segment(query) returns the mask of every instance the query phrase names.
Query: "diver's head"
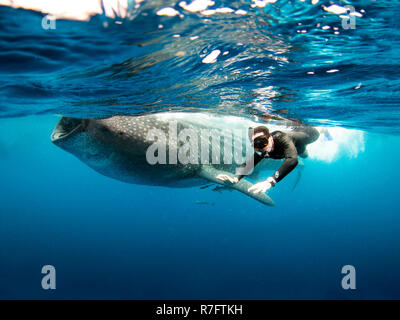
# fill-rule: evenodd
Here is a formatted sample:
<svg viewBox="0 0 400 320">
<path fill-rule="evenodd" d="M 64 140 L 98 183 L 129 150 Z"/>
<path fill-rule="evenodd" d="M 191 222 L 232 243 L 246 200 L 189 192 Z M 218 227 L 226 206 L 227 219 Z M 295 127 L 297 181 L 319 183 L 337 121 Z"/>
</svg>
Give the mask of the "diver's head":
<svg viewBox="0 0 400 320">
<path fill-rule="evenodd" d="M 269 152 L 272 148 L 273 141 L 268 128 L 264 126 L 259 126 L 255 128 L 250 128 L 249 133 L 249 137 L 252 144 L 255 150 L 260 151 L 265 150 Z"/>
</svg>

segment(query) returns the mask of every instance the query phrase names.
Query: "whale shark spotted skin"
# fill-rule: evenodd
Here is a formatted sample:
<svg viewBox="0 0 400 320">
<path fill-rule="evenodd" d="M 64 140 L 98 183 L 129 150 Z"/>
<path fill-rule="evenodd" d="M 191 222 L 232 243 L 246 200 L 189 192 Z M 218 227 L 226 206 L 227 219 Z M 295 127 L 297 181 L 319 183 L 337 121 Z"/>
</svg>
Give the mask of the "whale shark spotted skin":
<svg viewBox="0 0 400 320">
<path fill-rule="evenodd" d="M 248 129 L 261 124 L 241 117 L 215 115 L 203 113 L 176 112 L 172 113 L 163 113 L 134 116 L 124 115 L 98 119 L 82 119 L 63 117 L 55 128 L 51 136 L 52 142 L 59 147 L 71 153 L 89 166 L 103 175 L 129 183 L 173 187 L 204 186 L 205 180 L 224 185 L 216 176 L 222 173 L 233 175 L 242 162 L 235 163 L 237 149 L 233 151 L 231 163 L 224 163 L 224 138 L 220 140 L 220 157 L 219 162 L 213 162 L 214 155 L 210 149 L 208 162 L 202 159 L 201 150 L 194 154 L 198 161 L 191 161 L 187 163 L 176 162 L 156 163 L 149 163 L 147 153 L 149 149 L 158 139 L 149 139 L 150 130 L 165 134 L 164 140 L 167 156 L 173 148 L 179 151 L 183 144 L 176 134 L 171 133 L 171 128 L 175 128 L 178 133 L 186 129 L 199 134 L 199 139 L 195 145 L 200 146 L 203 140 L 200 132 L 206 131 L 211 132 L 211 136 L 228 132 L 242 132 L 242 134 L 232 134 L 231 146 L 242 145 L 239 149 L 244 159 L 253 152 L 248 137 Z M 267 205 L 274 205 L 272 199 L 266 194 L 254 194 L 247 191 L 253 184 L 244 178 L 237 183 L 228 186 L 245 194 Z M 267 124 L 271 129 L 274 124 Z"/>
</svg>

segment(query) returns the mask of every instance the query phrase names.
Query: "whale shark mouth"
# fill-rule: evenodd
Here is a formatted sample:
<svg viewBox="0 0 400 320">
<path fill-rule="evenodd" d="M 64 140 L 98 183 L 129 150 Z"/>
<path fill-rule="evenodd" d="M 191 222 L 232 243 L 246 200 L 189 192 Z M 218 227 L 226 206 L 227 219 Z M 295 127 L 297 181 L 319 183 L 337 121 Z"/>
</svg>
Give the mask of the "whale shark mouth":
<svg viewBox="0 0 400 320">
<path fill-rule="evenodd" d="M 51 135 L 51 140 L 52 142 L 56 142 L 64 139 L 74 134 L 75 133 L 80 132 L 84 130 L 84 126 L 82 121 L 81 119 L 77 119 L 65 117 L 63 117 L 54 129 Z"/>
</svg>

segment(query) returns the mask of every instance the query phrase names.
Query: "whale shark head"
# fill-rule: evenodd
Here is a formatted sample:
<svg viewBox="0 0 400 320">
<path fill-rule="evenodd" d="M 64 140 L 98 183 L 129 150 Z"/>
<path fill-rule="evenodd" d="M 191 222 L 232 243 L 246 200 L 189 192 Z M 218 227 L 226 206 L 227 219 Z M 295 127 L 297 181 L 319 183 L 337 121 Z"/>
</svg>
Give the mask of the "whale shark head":
<svg viewBox="0 0 400 320">
<path fill-rule="evenodd" d="M 51 135 L 51 140 L 55 145 L 72 154 L 90 167 L 104 175 L 120 180 L 125 181 L 129 180 L 134 174 L 134 168 L 138 161 L 143 157 L 146 161 L 145 153 L 135 153 L 137 144 L 132 140 L 127 140 L 125 135 L 121 134 L 118 124 L 118 118 L 86 119 L 82 119 L 67 117 L 63 117 L 54 129 Z"/>
<path fill-rule="evenodd" d="M 62 117 L 54 129 L 51 135 L 51 141 L 57 146 L 79 157 L 80 158 L 82 154 L 86 153 L 89 140 L 89 137 L 86 131 L 88 120 L 68 117 Z"/>
<path fill-rule="evenodd" d="M 86 122 L 84 119 L 80 119 L 68 117 L 63 117 L 56 126 L 53 131 L 51 135 L 51 139 L 53 143 L 60 146 L 71 138 L 84 132 L 86 126 Z"/>
<path fill-rule="evenodd" d="M 103 171 L 106 167 L 111 165 L 110 160 L 110 156 L 114 151 L 109 144 L 104 143 L 104 140 L 98 138 L 101 132 L 103 136 L 105 134 L 98 125 L 91 120 L 87 119 L 81 119 L 69 117 L 63 117 L 61 119 L 54 129 L 51 135 L 51 140 L 55 145 L 72 154 L 91 167 L 99 171 Z"/>
</svg>

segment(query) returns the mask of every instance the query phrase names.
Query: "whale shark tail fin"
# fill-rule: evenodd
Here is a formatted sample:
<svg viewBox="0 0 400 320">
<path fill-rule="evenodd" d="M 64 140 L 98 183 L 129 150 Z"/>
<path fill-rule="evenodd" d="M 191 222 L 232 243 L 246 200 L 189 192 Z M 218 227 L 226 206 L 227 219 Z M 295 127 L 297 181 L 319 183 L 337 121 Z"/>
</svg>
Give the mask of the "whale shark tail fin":
<svg viewBox="0 0 400 320">
<path fill-rule="evenodd" d="M 229 173 L 219 170 L 209 165 L 203 165 L 198 175 L 203 178 L 216 183 L 222 185 L 226 186 L 243 193 L 250 197 L 255 199 L 260 202 L 266 205 L 273 206 L 274 202 L 269 196 L 264 193 L 259 194 L 255 194 L 251 192 L 248 192 L 248 190 L 253 184 L 245 179 L 241 179 L 238 183 L 230 185 L 225 184 L 221 181 L 215 177 L 219 174 L 229 174 Z"/>
</svg>

